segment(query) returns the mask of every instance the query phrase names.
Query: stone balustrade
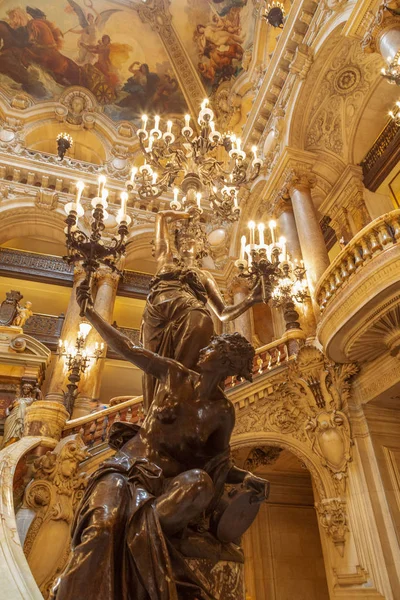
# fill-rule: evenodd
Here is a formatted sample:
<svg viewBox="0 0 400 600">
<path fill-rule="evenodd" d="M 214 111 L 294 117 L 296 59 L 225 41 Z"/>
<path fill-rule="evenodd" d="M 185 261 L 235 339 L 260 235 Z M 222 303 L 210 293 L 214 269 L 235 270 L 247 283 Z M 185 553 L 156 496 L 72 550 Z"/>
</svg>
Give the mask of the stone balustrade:
<svg viewBox="0 0 400 600">
<path fill-rule="evenodd" d="M 328 358 L 337 362 L 371 362 L 388 351 L 393 357 L 398 354 L 400 343 L 400 302 L 399 283 L 400 261 L 400 210 L 395 210 L 376 219 L 363 228 L 338 255 L 319 280 L 316 290 L 316 298 L 321 310 L 321 315 L 317 330 L 318 338 Z"/>
<path fill-rule="evenodd" d="M 142 405 L 142 396 L 138 396 L 126 401 L 89 415 L 68 421 L 62 433 L 62 437 L 66 437 L 74 434 L 80 434 L 87 447 L 91 448 L 100 445 L 106 441 L 110 428 L 114 422 L 119 422 L 140 423 L 144 415 Z"/>
<path fill-rule="evenodd" d="M 399 244 L 400 236 L 400 210 L 395 210 L 374 220 L 361 230 L 338 255 L 320 279 L 316 289 L 316 298 L 322 312 L 334 301 L 337 296 L 351 280 L 353 276 L 372 260 L 393 246 Z"/>
</svg>

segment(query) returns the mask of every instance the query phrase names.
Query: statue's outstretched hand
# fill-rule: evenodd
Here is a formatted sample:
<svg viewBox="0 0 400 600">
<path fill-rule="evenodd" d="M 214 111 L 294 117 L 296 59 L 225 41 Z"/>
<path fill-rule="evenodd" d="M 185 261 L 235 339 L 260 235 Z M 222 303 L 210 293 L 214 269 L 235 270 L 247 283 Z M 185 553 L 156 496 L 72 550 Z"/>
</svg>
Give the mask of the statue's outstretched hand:
<svg viewBox="0 0 400 600">
<path fill-rule="evenodd" d="M 251 502 L 256 503 L 260 503 L 264 501 L 268 498 L 270 489 L 270 482 L 251 473 L 248 473 L 245 477 L 243 481 L 243 486 L 250 491 L 255 492 L 251 498 Z"/>
<path fill-rule="evenodd" d="M 78 286 L 76 294 L 77 302 L 81 310 L 82 311 L 86 312 L 88 308 L 93 308 L 93 300 L 91 294 L 91 289 L 86 279 Z"/>
</svg>

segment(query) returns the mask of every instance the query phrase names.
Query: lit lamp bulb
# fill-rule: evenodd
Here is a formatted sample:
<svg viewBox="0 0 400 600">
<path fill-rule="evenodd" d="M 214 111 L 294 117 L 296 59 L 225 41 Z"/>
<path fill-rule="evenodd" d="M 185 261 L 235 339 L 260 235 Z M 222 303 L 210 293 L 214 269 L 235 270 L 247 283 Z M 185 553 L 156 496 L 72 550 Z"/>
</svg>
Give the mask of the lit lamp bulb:
<svg viewBox="0 0 400 600">
<path fill-rule="evenodd" d="M 271 237 L 272 243 L 275 243 L 275 233 L 276 223 L 274 220 L 270 220 L 269 222 L 269 226 L 271 234 Z"/>
<path fill-rule="evenodd" d="M 148 118 L 148 116 L 146 115 L 142 115 L 143 128 L 145 132 L 146 130 Z"/>
<path fill-rule="evenodd" d="M 77 218 L 83 216 L 84 210 L 81 204 L 81 198 L 83 190 L 85 185 L 81 180 L 76 183 L 77 192 L 76 193 L 75 202 L 70 202 L 66 204 L 64 209 L 67 215 L 73 212 L 77 213 Z"/>
<path fill-rule="evenodd" d="M 209 101 L 207 97 L 206 99 L 204 99 L 201 105 L 201 110 L 205 110 L 207 108 Z"/>
<path fill-rule="evenodd" d="M 127 192 L 123 191 L 120 195 L 121 201 L 121 207 L 119 211 L 116 219 L 118 224 L 125 223 L 128 225 L 130 224 L 131 220 L 130 216 L 126 214 L 127 204 L 128 198 L 129 196 Z"/>
<path fill-rule="evenodd" d="M 100 175 L 98 179 L 98 192 L 97 196 L 101 198 L 105 187 L 106 182 L 106 178 L 105 175 Z"/>
<path fill-rule="evenodd" d="M 201 208 L 201 202 L 202 194 L 199 192 L 196 193 L 197 205 L 200 210 Z"/>
<path fill-rule="evenodd" d="M 250 221 L 248 224 L 248 226 L 250 233 L 250 245 L 254 245 L 255 243 L 255 223 L 254 221 Z"/>
<path fill-rule="evenodd" d="M 263 223 L 259 223 L 258 225 L 259 239 L 259 245 L 262 246 L 264 245 L 264 231 L 265 227 Z"/>
<path fill-rule="evenodd" d="M 92 328 L 91 324 L 86 322 L 81 322 L 79 326 L 79 337 L 84 340 L 85 340 L 89 334 Z"/>
<path fill-rule="evenodd" d="M 131 180 L 132 185 L 135 185 L 135 180 L 138 170 L 138 168 L 137 167 L 133 167 L 131 171 L 131 177 L 130 182 Z"/>
</svg>

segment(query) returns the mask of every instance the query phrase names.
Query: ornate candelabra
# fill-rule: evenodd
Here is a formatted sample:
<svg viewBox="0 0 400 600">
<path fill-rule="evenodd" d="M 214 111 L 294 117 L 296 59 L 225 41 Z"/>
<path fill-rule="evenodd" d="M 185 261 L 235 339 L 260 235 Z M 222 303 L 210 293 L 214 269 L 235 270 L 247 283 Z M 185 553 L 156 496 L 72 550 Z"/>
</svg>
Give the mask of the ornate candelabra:
<svg viewBox="0 0 400 600">
<path fill-rule="evenodd" d="M 400 85 L 400 51 L 393 56 L 389 56 L 387 59 L 388 63 L 386 69 L 384 66 L 381 70 L 381 73 L 384 78 L 386 78 L 389 83 L 393 84 Z"/>
<path fill-rule="evenodd" d="M 103 356 L 104 348 L 104 343 L 99 344 L 96 342 L 94 351 L 90 353 L 85 349 L 87 337 L 91 329 L 91 325 L 86 322 L 81 322 L 74 346 L 69 345 L 63 340 L 59 339 L 59 356 L 65 356 L 68 373 L 68 379 L 67 392 L 64 392 L 64 404 L 69 413 L 72 414 L 77 391 L 81 376 L 88 368 L 92 360 L 98 361 Z"/>
<path fill-rule="evenodd" d="M 400 101 L 397 101 L 393 110 L 389 111 L 389 115 L 394 121 L 397 126 L 400 126 Z"/>
<path fill-rule="evenodd" d="M 85 284 L 90 287 L 93 275 L 102 263 L 114 271 L 118 271 L 116 264 L 126 250 L 126 239 L 131 218 L 126 213 L 128 195 L 125 191 L 121 193 L 121 207 L 116 218 L 118 225 L 117 234 L 105 242 L 102 238 L 102 233 L 105 227 L 104 222 L 108 218 L 107 207 L 108 192 L 105 187 L 106 181 L 105 175 L 100 175 L 99 180 L 98 195 L 91 200 L 92 209 L 91 233 L 87 234 L 78 227 L 78 219 L 85 214 L 81 202 L 82 193 L 85 186 L 81 181 L 77 181 L 77 194 L 74 202 L 69 203 L 64 207 L 67 215 L 65 232 L 68 255 L 64 258 L 70 265 L 81 262 L 86 274 Z M 85 307 L 82 307 L 81 316 L 85 314 Z"/>
<path fill-rule="evenodd" d="M 172 121 L 168 121 L 166 130 L 162 133 L 159 115 L 154 117 L 154 126 L 148 130 L 148 116 L 142 115 L 142 127 L 137 133 L 145 160 L 144 165 L 132 168 L 131 177 L 126 186 L 129 193 L 136 192 L 142 200 L 155 199 L 169 189 L 173 190 L 174 198 L 170 204 L 173 209 L 178 210 L 196 206 L 201 212 L 203 202 L 208 201 L 214 213 L 224 220 L 233 221 L 238 220 L 240 213 L 238 194 L 240 186 L 253 180 L 258 176 L 262 162 L 257 155 L 257 147 L 252 148 L 253 158 L 249 160 L 241 147 L 241 140 L 230 133 L 222 134 L 216 130 L 213 111 L 208 106 L 208 100 L 204 100 L 197 119 L 200 129 L 199 135 L 195 135 L 190 123 L 191 115 L 185 115 L 185 125 L 174 133 Z"/>
<path fill-rule="evenodd" d="M 73 138 L 68 134 L 64 132 L 63 132 L 59 134 L 58 135 L 56 139 L 57 143 L 57 151 L 60 161 L 62 161 L 67 151 L 67 150 L 71 148 L 73 144 Z"/>
<path fill-rule="evenodd" d="M 286 240 L 282 236 L 277 243 L 275 236 L 275 229 L 276 225 L 274 221 L 270 221 L 269 226 L 271 237 L 271 244 L 265 244 L 265 227 L 263 223 L 257 225 L 251 220 L 248 225 L 250 234 L 248 244 L 246 236 L 242 236 L 240 256 L 235 264 L 239 270 L 239 276 L 252 279 L 253 287 L 260 279 L 262 288 L 262 297 L 265 304 L 269 301 L 271 294 L 271 286 L 273 282 L 278 275 L 279 269 L 279 264 L 285 255 L 286 251 Z M 258 232 L 259 243 L 256 245 L 256 229 Z"/>
<path fill-rule="evenodd" d="M 310 297 L 308 291 L 307 283 L 305 277 L 306 271 L 304 267 L 286 260 L 280 264 L 276 279 L 274 283 L 271 300 L 274 307 L 282 307 L 287 330 L 301 328 L 298 320 L 299 315 L 296 309 L 296 303 L 303 303 Z"/>
<path fill-rule="evenodd" d="M 242 236 L 240 257 L 235 263 L 239 271 L 239 276 L 252 279 L 253 287 L 259 280 L 261 284 L 263 302 L 271 301 L 274 307 L 282 307 L 287 330 L 300 327 L 298 320 L 299 315 L 296 310 L 295 302 L 304 302 L 309 296 L 305 277 L 306 271 L 303 264 L 299 265 L 296 260 L 292 262 L 286 248 L 286 240 L 282 235 L 277 242 L 275 233 L 276 225 L 275 221 L 271 220 L 269 226 L 271 243 L 265 243 L 265 226 L 262 222 L 257 225 L 251 220 L 248 225 L 250 234 L 248 244 L 246 236 Z M 258 245 L 256 241 L 256 231 L 258 231 Z"/>
</svg>

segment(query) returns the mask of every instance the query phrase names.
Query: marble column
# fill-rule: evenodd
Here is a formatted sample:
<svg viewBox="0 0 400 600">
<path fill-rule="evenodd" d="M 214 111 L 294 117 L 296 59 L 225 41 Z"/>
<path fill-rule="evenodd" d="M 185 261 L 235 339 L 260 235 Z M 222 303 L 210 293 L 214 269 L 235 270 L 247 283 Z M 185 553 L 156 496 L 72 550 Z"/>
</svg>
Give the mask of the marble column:
<svg viewBox="0 0 400 600">
<path fill-rule="evenodd" d="M 76 300 L 76 289 L 81 284 L 85 277 L 85 272 L 81 266 L 76 266 L 74 272 L 74 280 L 70 298 L 66 313 L 63 327 L 61 335 L 62 340 L 73 346 L 75 343 L 81 320 L 79 315 L 80 309 Z M 46 395 L 46 400 L 63 402 L 63 393 L 66 389 L 66 379 L 68 374 L 64 357 L 57 356 L 51 373 Z"/>
<path fill-rule="evenodd" d="M 278 233 L 286 238 L 286 242 L 287 250 L 292 260 L 296 259 L 300 262 L 302 258 L 299 236 L 297 230 L 292 205 L 289 197 L 281 201 L 276 208 L 276 217 L 278 228 Z"/>
<path fill-rule="evenodd" d="M 75 402 L 72 418 L 77 418 L 89 414 L 90 410 L 90 400 L 99 396 L 101 384 L 102 374 L 104 370 L 105 362 L 104 357 L 96 361 L 92 359 L 87 370 L 81 379 L 78 389 L 78 396 Z M 102 266 L 96 273 L 96 280 L 94 306 L 95 311 L 108 322 L 112 322 L 113 313 L 119 278 L 118 273 L 112 271 L 107 267 Z M 107 348 L 101 337 L 95 329 L 92 329 L 86 341 L 86 349 L 89 354 L 93 352 L 97 344 L 104 343 L 103 357 L 106 356 Z"/>
<path fill-rule="evenodd" d="M 319 308 L 315 301 L 314 296 L 317 283 L 320 278 L 330 263 L 322 231 L 319 222 L 318 215 L 311 196 L 311 190 L 313 183 L 313 179 L 308 174 L 304 173 L 299 174 L 295 172 L 291 172 L 287 180 L 287 186 L 292 202 L 293 211 L 300 243 L 300 245 L 305 267 L 307 271 L 307 279 L 313 304 L 315 315 L 319 317 Z"/>
<path fill-rule="evenodd" d="M 244 312 L 244 313 L 234 320 L 234 329 L 246 338 L 251 344 L 253 339 L 254 329 L 252 309 L 250 308 Z M 233 298 L 233 303 L 236 305 L 243 301 L 248 295 L 250 291 L 250 288 L 247 280 L 241 277 L 235 276 L 230 283 L 229 290 Z"/>
</svg>

